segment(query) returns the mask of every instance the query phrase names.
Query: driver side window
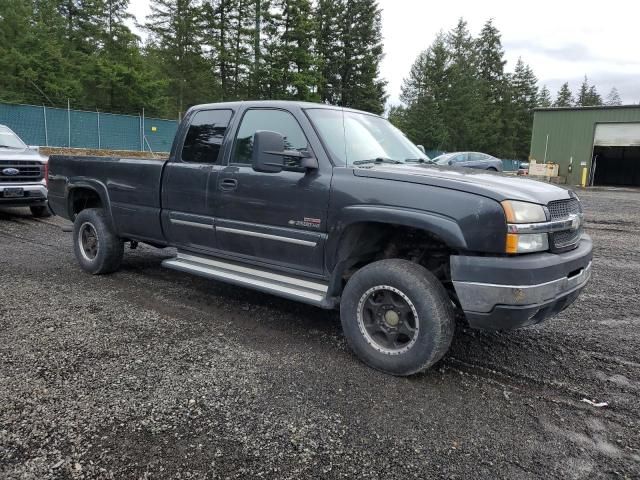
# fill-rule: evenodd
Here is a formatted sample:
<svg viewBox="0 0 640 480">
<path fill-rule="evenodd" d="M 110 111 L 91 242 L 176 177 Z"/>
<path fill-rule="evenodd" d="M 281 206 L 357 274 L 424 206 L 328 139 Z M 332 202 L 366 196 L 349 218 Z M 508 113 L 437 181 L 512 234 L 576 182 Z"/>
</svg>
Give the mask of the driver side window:
<svg viewBox="0 0 640 480">
<path fill-rule="evenodd" d="M 455 156 L 451 159 L 451 161 L 454 165 L 459 163 L 466 162 L 468 157 L 466 153 L 462 153 Z"/>
<path fill-rule="evenodd" d="M 254 134 L 258 131 L 272 131 L 281 134 L 285 140 L 285 150 L 292 150 L 301 151 L 309 149 L 307 140 L 301 127 L 291 113 L 282 110 L 258 109 L 247 110 L 244 116 L 236 136 L 234 148 L 231 160 L 231 164 L 238 164 L 249 165 L 252 163 L 253 141 Z"/>
</svg>

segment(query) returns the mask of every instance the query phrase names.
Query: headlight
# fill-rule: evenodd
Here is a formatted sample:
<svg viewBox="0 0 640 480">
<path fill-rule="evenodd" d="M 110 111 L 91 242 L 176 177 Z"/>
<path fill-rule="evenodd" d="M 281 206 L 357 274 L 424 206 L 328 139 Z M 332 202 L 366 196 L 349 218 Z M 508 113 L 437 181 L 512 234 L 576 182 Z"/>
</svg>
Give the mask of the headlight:
<svg viewBox="0 0 640 480">
<path fill-rule="evenodd" d="M 544 222 L 547 220 L 544 208 L 540 205 L 532 203 L 517 201 L 512 201 L 508 200 L 501 203 L 505 212 L 507 223 L 513 223 L 517 224 L 522 223 L 529 223 Z"/>
<path fill-rule="evenodd" d="M 547 218 L 544 208 L 540 205 L 532 203 L 517 201 L 503 201 L 502 204 L 508 224 L 511 225 L 537 223 L 547 222 Z M 549 249 L 548 233 L 507 233 L 505 253 L 515 254 L 545 251 Z M 513 232 L 513 229 L 508 228 L 509 232 Z"/>
<path fill-rule="evenodd" d="M 549 250 L 548 233 L 541 233 L 539 234 L 507 234 L 506 253 L 516 254 L 517 253 L 529 253 Z"/>
</svg>

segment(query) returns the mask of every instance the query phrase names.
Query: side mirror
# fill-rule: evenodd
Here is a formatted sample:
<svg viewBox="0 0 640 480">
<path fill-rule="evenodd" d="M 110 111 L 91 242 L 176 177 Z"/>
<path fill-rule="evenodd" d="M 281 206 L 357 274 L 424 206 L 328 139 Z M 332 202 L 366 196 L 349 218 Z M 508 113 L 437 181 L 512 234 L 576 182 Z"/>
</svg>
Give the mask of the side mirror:
<svg viewBox="0 0 640 480">
<path fill-rule="evenodd" d="M 285 141 L 283 136 L 279 133 L 268 131 L 257 131 L 254 135 L 253 141 L 252 164 L 253 169 L 258 172 L 269 173 L 278 173 L 283 170 L 305 172 L 308 170 L 318 169 L 319 165 L 317 159 L 307 151 L 285 150 Z"/>
<path fill-rule="evenodd" d="M 255 171 L 266 173 L 277 173 L 282 171 L 284 167 L 284 148 L 285 144 L 284 137 L 279 133 L 268 131 L 257 131 L 254 135 L 253 139 L 252 166 Z"/>
<path fill-rule="evenodd" d="M 417 145 L 417 148 L 424 154 L 426 154 L 426 151 L 424 146 L 422 145 Z"/>
</svg>

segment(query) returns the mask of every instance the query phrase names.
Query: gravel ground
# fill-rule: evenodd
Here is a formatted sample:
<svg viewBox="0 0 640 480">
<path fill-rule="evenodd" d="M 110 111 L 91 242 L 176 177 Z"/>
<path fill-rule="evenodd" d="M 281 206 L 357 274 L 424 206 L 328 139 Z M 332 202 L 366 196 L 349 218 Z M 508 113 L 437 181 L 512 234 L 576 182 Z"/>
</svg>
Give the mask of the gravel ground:
<svg viewBox="0 0 640 480">
<path fill-rule="evenodd" d="M 73 257 L 70 234 L 61 232 L 62 219 L 33 220 L 26 210 L 0 210 L 0 478 L 347 478 L 640 478 L 640 191 L 582 192 L 595 249 L 594 278 L 576 304 L 546 324 L 514 332 L 490 334 L 459 329 L 450 353 L 432 370 L 410 378 L 391 378 L 363 366 L 347 349 L 336 313 L 160 268 L 160 261 L 174 252 L 144 247 L 127 252 L 122 270 L 111 276 L 93 277 L 81 272 Z M 598 409 L 581 401 L 585 398 L 610 405 Z"/>
</svg>

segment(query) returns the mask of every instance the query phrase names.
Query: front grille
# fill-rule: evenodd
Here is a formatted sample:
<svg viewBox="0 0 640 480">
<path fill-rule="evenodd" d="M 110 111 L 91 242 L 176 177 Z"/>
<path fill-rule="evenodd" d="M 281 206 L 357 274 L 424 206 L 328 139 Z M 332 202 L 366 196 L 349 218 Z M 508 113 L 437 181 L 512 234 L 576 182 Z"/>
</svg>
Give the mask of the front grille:
<svg viewBox="0 0 640 480">
<path fill-rule="evenodd" d="M 32 161 L 20 161 L 0 160 L 0 183 L 6 183 L 10 182 L 14 183 L 35 182 L 42 180 L 43 176 L 43 166 L 40 162 Z M 18 171 L 18 173 L 14 175 L 8 175 L 3 172 L 8 169 L 14 169 Z"/>
<path fill-rule="evenodd" d="M 572 198 L 570 199 L 550 202 L 547 206 L 550 214 L 551 220 L 562 220 L 567 219 L 572 215 L 578 215 L 582 213 L 581 203 L 576 199 Z M 562 251 L 569 250 L 576 247 L 582 235 L 582 228 L 575 230 L 566 230 L 550 234 L 551 247 L 553 251 Z"/>
<path fill-rule="evenodd" d="M 578 214 L 582 212 L 580 203 L 577 199 L 573 198 L 568 200 L 553 201 L 548 204 L 548 209 L 551 216 L 551 220 L 557 220 L 569 218 L 568 217 L 573 214 Z"/>
<path fill-rule="evenodd" d="M 554 249 L 563 249 L 571 246 L 577 244 L 582 234 L 582 230 L 581 228 L 577 230 L 568 230 L 554 233 L 552 236 L 552 241 Z"/>
</svg>

